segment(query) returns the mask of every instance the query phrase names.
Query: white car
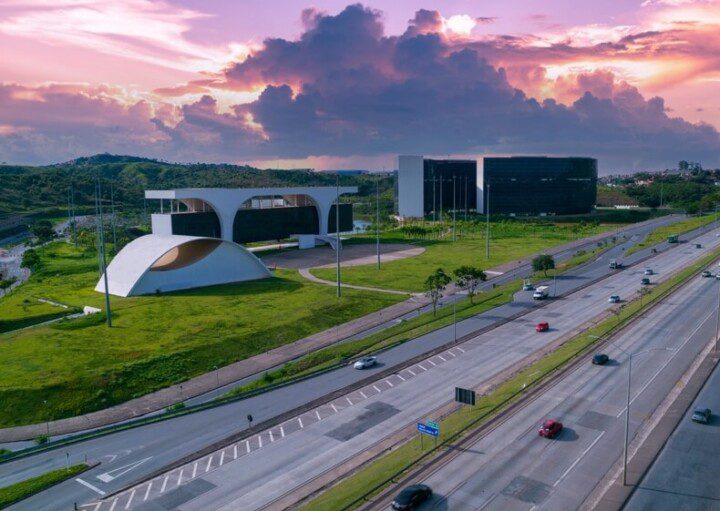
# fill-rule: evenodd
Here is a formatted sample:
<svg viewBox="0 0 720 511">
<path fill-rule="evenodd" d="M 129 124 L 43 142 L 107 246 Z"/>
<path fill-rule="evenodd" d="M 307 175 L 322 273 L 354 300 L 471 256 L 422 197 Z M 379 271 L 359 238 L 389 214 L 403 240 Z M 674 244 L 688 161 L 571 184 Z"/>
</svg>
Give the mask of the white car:
<svg viewBox="0 0 720 511">
<path fill-rule="evenodd" d="M 653 275 L 654 272 L 653 271 L 651 268 L 647 268 L 644 270 L 644 274 L 647 275 Z"/>
<path fill-rule="evenodd" d="M 368 368 L 374 366 L 377 362 L 377 358 L 374 356 L 368 356 L 360 359 L 355 362 L 353 366 L 356 369 L 363 369 Z"/>
</svg>

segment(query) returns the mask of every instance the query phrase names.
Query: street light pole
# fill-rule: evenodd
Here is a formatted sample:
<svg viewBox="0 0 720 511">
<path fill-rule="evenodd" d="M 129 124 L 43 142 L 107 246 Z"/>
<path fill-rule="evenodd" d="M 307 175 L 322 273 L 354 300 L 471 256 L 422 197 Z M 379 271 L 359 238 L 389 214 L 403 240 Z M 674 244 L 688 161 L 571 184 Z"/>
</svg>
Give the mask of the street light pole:
<svg viewBox="0 0 720 511">
<path fill-rule="evenodd" d="M 379 221 L 380 217 L 379 210 L 379 196 L 380 198 L 379 190 L 379 186 L 380 178 L 381 177 L 377 176 L 376 183 L 376 241 L 377 263 L 377 269 L 380 270 L 380 249 L 379 226 Z"/>
<path fill-rule="evenodd" d="M 457 342 L 457 330 L 456 325 L 457 327 L 456 318 L 456 303 L 457 302 L 453 301 L 453 324 L 454 342 Z"/>
<path fill-rule="evenodd" d="M 716 328 L 716 332 L 715 349 L 716 355 L 718 352 L 718 341 L 720 337 L 720 286 L 719 284 L 718 291 L 718 308 L 717 315 Z"/>
<path fill-rule="evenodd" d="M 336 248 L 336 267 L 337 289 L 337 298 L 341 298 L 341 280 L 340 257 L 340 225 L 339 218 L 340 214 L 339 191 L 339 174 L 336 173 Z"/>
<path fill-rule="evenodd" d="M 554 298 L 557 296 L 556 277 L 556 267 L 553 267 L 553 296 Z"/>
<path fill-rule="evenodd" d="M 456 241 L 456 178 L 454 174 L 453 177 L 453 241 Z"/>
<path fill-rule="evenodd" d="M 629 353 L 629 359 L 627 384 L 626 407 L 626 417 L 624 429 L 623 459 L 623 486 L 627 486 L 627 472 L 628 450 L 629 428 L 630 405 L 632 359 L 633 355 Z"/>
<path fill-rule="evenodd" d="M 487 187 L 487 193 L 486 216 L 486 258 L 490 259 L 490 198 L 490 185 L 488 182 Z"/>
</svg>

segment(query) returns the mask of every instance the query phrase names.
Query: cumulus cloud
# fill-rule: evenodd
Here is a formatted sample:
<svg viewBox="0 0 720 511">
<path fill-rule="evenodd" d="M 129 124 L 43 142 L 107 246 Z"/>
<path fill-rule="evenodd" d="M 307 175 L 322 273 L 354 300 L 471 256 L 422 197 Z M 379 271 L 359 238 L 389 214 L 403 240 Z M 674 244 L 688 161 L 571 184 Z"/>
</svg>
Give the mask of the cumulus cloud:
<svg viewBox="0 0 720 511">
<path fill-rule="evenodd" d="M 550 46 L 534 45 L 527 39 L 469 40 L 444 31 L 444 18 L 434 11 L 419 10 L 402 35 L 385 35 L 380 11 L 353 4 L 334 16 L 310 9 L 302 14 L 304 30 L 297 40 L 268 39 L 248 57 L 213 78 L 165 92 L 169 96 L 191 92 L 204 95 L 182 107 L 148 105 L 142 102 L 127 105 L 97 93 L 83 99 L 79 92 L 36 91 L 42 99 L 32 99 L 32 113 L 19 118 L 17 88 L 0 97 L 0 125 L 13 127 L 0 130 L 0 150 L 26 158 L 76 151 L 85 153 L 134 146 L 125 152 L 159 155 L 172 160 L 232 161 L 326 157 L 366 157 L 396 153 L 453 154 L 505 153 L 590 155 L 600 158 L 604 170 L 652 168 L 689 158 L 717 165 L 720 139 L 715 128 L 670 117 L 661 98 L 648 98 L 610 72 L 575 70 L 552 77 L 545 68 L 532 64 L 532 54 L 556 55 L 559 60 L 573 53 L 589 52 L 562 41 Z M 237 91 L 260 89 L 255 99 L 223 109 L 210 93 L 221 88 Z M 633 43 L 624 34 L 612 45 L 594 51 L 619 51 Z M 557 95 L 530 95 L 521 89 L 543 88 L 551 84 Z M 47 143 L 23 154 L 23 142 L 32 143 L 34 137 Z M 46 107 L 50 119 L 73 118 L 55 127 L 49 120 L 40 120 Z M 520 45 L 525 48 L 522 58 L 517 57 Z M 21 94 L 31 95 L 35 92 L 25 88 Z"/>
</svg>

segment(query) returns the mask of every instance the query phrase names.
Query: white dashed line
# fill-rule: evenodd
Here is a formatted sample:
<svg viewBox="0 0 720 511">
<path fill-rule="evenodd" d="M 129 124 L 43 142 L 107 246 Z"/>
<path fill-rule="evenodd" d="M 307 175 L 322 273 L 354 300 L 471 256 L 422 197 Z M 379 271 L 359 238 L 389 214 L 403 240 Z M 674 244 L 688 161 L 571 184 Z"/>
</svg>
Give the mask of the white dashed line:
<svg viewBox="0 0 720 511">
<path fill-rule="evenodd" d="M 184 469 L 181 469 L 181 470 L 178 476 L 177 485 L 175 486 L 180 486 L 182 482 L 183 472 L 184 474 Z"/>
<path fill-rule="evenodd" d="M 118 499 L 119 498 L 115 498 L 112 503 L 110 508 L 109 511 L 113 511 L 117 503 Z"/>
<path fill-rule="evenodd" d="M 553 487 L 556 487 L 569 473 L 583 458 L 595 445 L 604 435 L 606 431 L 602 431 L 598 436 L 583 452 L 574 462 L 560 477 L 553 485 Z"/>
<path fill-rule="evenodd" d="M 367 399 L 367 397 L 364 393 L 363 391 L 358 392 L 360 393 L 360 395 L 364 398 L 362 399 Z"/>
<path fill-rule="evenodd" d="M 213 455 L 211 455 L 208 460 L 205 471 L 206 473 L 210 470 L 213 457 Z"/>
<path fill-rule="evenodd" d="M 259 448 L 262 448 L 263 446 L 263 444 L 261 435 L 258 435 L 257 438 L 258 438 L 258 442 Z"/>
<path fill-rule="evenodd" d="M 219 466 L 222 466 L 224 462 L 225 451 L 223 450 L 221 453 L 220 461 L 219 462 Z"/>
<path fill-rule="evenodd" d="M 336 407 L 332 402 L 330 405 L 333 410 L 334 413 L 337 413 L 338 411 Z"/>
<path fill-rule="evenodd" d="M 423 364 L 418 364 L 418 367 L 424 371 L 428 370 L 423 366 L 421 365 Z"/>
<path fill-rule="evenodd" d="M 299 426 L 302 430 L 304 428 L 302 420 L 299 416 L 298 419 L 297 418 L 299 425 Z"/>
<path fill-rule="evenodd" d="M 281 438 L 284 438 L 285 435 L 283 426 L 280 426 L 280 430 Z"/>
<path fill-rule="evenodd" d="M 438 355 L 438 356 L 443 362 L 447 362 L 447 358 L 446 360 L 442 355 Z"/>
<path fill-rule="evenodd" d="M 247 453 L 250 453 L 250 447 L 249 440 L 246 440 L 246 449 Z"/>
<path fill-rule="evenodd" d="M 238 455 L 238 447 L 236 443 L 234 446 L 233 455 L 233 459 L 237 459 Z"/>
<path fill-rule="evenodd" d="M 99 501 L 96 505 L 94 509 L 94 511 L 98 511 L 98 510 L 101 506 L 103 502 L 101 501 Z"/>
<path fill-rule="evenodd" d="M 346 399 L 349 405 L 352 406 L 353 404 L 349 397 L 346 397 Z"/>
<path fill-rule="evenodd" d="M 194 465 L 192 475 L 193 480 L 196 476 L 198 463 L 197 461 Z"/>
<path fill-rule="evenodd" d="M 395 386 L 387 379 L 386 378 L 385 383 L 386 383 L 391 387 Z"/>
<path fill-rule="evenodd" d="M 403 381 L 406 381 L 406 379 L 399 374 L 397 374 L 395 375 Z"/>
<path fill-rule="evenodd" d="M 130 506 L 137 490 L 133 489 L 127 502 L 125 506 L 125 509 L 129 509 Z"/>
<path fill-rule="evenodd" d="M 317 418 L 317 420 L 320 421 L 321 419 L 321 417 L 318 410 L 315 411 Z"/>
<path fill-rule="evenodd" d="M 146 501 L 147 501 L 148 498 L 152 487 L 152 482 L 150 482 L 147 487 L 147 489 L 143 500 Z M 194 478 L 194 475 L 193 476 Z"/>
<path fill-rule="evenodd" d="M 436 366 L 437 364 L 430 359 L 428 359 L 428 361 L 431 365 Z"/>
<path fill-rule="evenodd" d="M 373 385 L 373 388 L 379 393 L 381 393 L 381 390 L 375 385 Z"/>
<path fill-rule="evenodd" d="M 407 370 L 412 376 L 416 376 L 416 373 L 412 371 L 413 370 L 408 368 Z"/>
<path fill-rule="evenodd" d="M 445 353 L 452 356 L 452 357 L 456 357 L 456 356 L 452 351 L 448 351 L 448 352 Z"/>
<path fill-rule="evenodd" d="M 465 350 L 462 348 L 458 346 L 458 347 L 455 348 L 459 350 L 463 353 L 465 353 Z"/>
<path fill-rule="evenodd" d="M 165 491 L 168 479 L 169 479 L 169 474 L 165 476 L 160 492 L 161 493 L 163 493 Z"/>
<path fill-rule="evenodd" d="M 269 431 L 269 436 L 271 444 L 273 441 L 274 443 L 274 438 L 272 430 Z"/>
</svg>

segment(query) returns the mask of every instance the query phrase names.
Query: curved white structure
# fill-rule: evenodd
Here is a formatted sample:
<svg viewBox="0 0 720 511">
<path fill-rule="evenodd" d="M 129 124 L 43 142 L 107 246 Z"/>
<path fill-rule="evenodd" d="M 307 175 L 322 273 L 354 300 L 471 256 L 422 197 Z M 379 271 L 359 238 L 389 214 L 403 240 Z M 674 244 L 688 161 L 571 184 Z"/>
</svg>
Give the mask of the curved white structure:
<svg viewBox="0 0 720 511">
<path fill-rule="evenodd" d="M 107 268 L 108 284 L 110 294 L 123 297 L 171 291 L 271 277 L 270 272 L 258 258 L 241 246 L 231 241 L 220 239 L 189 236 L 150 234 L 133 240 L 118 253 Z M 94 290 L 101 292 L 105 292 L 104 279 L 102 275 Z"/>
</svg>

